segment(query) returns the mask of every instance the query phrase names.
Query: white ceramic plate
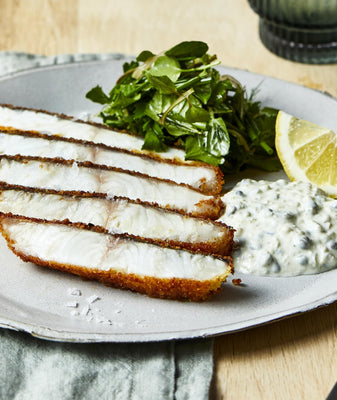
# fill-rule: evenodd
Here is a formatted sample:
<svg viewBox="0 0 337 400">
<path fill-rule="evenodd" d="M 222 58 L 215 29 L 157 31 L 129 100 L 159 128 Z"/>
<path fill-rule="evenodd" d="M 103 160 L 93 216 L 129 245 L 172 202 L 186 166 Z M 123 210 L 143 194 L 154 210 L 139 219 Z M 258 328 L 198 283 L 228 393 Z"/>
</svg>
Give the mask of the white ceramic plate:
<svg viewBox="0 0 337 400">
<path fill-rule="evenodd" d="M 241 287 L 231 285 L 231 278 L 222 292 L 209 301 L 199 304 L 152 299 L 139 294 L 106 287 L 96 282 L 84 281 L 77 277 L 38 267 L 33 264 L 22 262 L 7 249 L 4 241 L 0 237 L 0 326 L 26 331 L 40 337 L 56 340 L 82 342 L 96 341 L 127 342 L 190 338 L 217 335 L 242 330 L 334 302 L 337 298 L 336 286 L 337 270 L 314 276 L 306 276 L 291 278 L 275 278 L 240 275 L 234 276 L 242 279 L 245 285 Z M 85 93 L 98 83 L 108 92 L 121 72 L 123 60 L 92 62 L 42 68 L 11 75 L 0 79 L 0 103 L 10 103 L 15 105 L 45 109 L 77 116 L 82 112 L 95 112 L 100 108 L 85 99 Z M 260 85 L 258 97 L 262 103 L 285 111 L 337 131 L 337 101 L 325 94 L 286 82 L 242 71 L 222 67 L 220 72 L 232 74 L 245 85 L 248 91 Z M 70 294 L 80 290 L 80 295 Z M 270 174 L 269 179 L 276 178 Z"/>
</svg>

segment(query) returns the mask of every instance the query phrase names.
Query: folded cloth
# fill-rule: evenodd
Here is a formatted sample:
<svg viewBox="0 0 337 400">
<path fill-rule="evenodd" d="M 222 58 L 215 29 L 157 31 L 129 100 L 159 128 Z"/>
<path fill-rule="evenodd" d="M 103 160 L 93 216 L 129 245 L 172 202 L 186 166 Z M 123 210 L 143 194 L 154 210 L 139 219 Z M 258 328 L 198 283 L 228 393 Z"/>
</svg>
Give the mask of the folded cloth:
<svg viewBox="0 0 337 400">
<path fill-rule="evenodd" d="M 26 333 L 0 329 L 0 399 L 31 400 L 91 400 L 95 399 L 132 400 L 162 400 L 185 400 L 193 399 L 207 400 L 209 396 L 213 372 L 213 339 L 207 339 L 142 343 L 67 343 L 48 341 L 36 338 Z M 94 54 L 62 55 L 50 57 L 14 52 L 0 52 L 0 76 L 25 69 L 49 65 L 100 59 L 121 59 L 122 55 L 114 53 L 98 55 Z"/>
<path fill-rule="evenodd" d="M 106 400 L 158 400 L 162 399 L 169 400 L 208 399 L 212 372 L 212 340 L 171 341 L 144 343 L 67 343 L 47 341 L 33 337 L 25 333 L 8 331 L 3 329 L 0 333 L 0 398 L 22 400 L 91 400 L 95 399 Z"/>
</svg>

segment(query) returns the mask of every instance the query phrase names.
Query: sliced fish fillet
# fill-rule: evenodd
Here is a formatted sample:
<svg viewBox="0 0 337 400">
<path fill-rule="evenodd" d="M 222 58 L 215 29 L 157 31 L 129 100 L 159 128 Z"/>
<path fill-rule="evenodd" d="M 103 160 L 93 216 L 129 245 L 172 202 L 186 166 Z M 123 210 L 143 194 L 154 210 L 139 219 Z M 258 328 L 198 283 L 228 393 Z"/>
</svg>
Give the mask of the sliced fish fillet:
<svg viewBox="0 0 337 400">
<path fill-rule="evenodd" d="M 232 271 L 231 258 L 222 258 L 163 247 L 113 235 L 106 234 L 54 223 L 38 223 L 32 220 L 9 217 L 0 217 L 0 227 L 10 249 L 25 261 L 30 261 L 40 265 L 69 272 L 86 278 L 98 280 L 108 285 L 134 290 L 155 297 L 201 301 L 206 299 L 221 289 L 221 285 Z"/>
<path fill-rule="evenodd" d="M 222 211 L 223 205 L 220 197 L 209 196 L 198 192 L 185 185 L 149 177 L 136 173 L 129 173 L 125 171 L 109 168 L 97 168 L 86 164 L 54 159 L 36 159 L 28 157 L 20 157 L 0 156 L 0 181 L 10 184 L 62 191 L 79 191 L 104 194 L 109 197 L 126 197 L 132 200 L 138 200 L 154 204 L 167 209 L 183 212 L 195 216 L 217 219 Z"/>
<path fill-rule="evenodd" d="M 70 195 L 60 194 L 56 192 L 30 189 L 14 186 L 0 187 L 0 213 L 4 214 L 21 216 L 35 219 L 85 225 L 89 229 L 94 229 L 104 233 L 119 234 L 145 241 L 176 248 L 182 248 L 217 255 L 231 255 L 233 240 L 233 230 L 225 224 L 204 219 L 189 217 L 183 214 L 169 211 L 146 204 L 123 198 L 115 199 L 109 199 L 95 195 L 84 195 L 80 193 Z"/>
<path fill-rule="evenodd" d="M 95 151 L 100 153 L 100 157 L 105 164 L 109 160 L 110 165 L 120 168 L 125 168 L 152 176 L 172 180 L 178 183 L 185 183 L 208 194 L 217 194 L 222 190 L 223 176 L 219 168 L 205 163 L 184 160 L 185 154 L 183 150 L 172 147 L 166 152 L 154 153 L 142 149 L 143 143 L 143 138 L 129 134 L 115 131 L 103 125 L 81 121 L 64 115 L 54 114 L 47 112 L 21 108 L 4 105 L 0 105 L 0 129 L 5 130 L 9 128 L 26 131 L 34 131 L 40 135 L 50 139 L 54 136 L 65 139 L 81 141 L 83 143 L 100 145 Z"/>
<path fill-rule="evenodd" d="M 59 158 L 81 162 L 87 161 L 97 165 L 101 165 L 139 172 L 153 177 L 155 171 L 156 177 L 163 179 L 171 180 L 177 183 L 185 183 L 195 189 L 207 194 L 215 194 L 221 190 L 222 181 L 220 178 L 218 187 L 211 192 L 207 182 L 210 182 L 211 176 L 203 176 L 205 185 L 201 184 L 199 173 L 199 169 L 191 165 L 170 164 L 151 159 L 147 157 L 118 150 L 109 149 L 103 146 L 95 145 L 58 137 L 42 135 L 34 132 L 3 129 L 0 133 L 0 154 L 9 155 L 16 155 L 51 158 Z"/>
</svg>

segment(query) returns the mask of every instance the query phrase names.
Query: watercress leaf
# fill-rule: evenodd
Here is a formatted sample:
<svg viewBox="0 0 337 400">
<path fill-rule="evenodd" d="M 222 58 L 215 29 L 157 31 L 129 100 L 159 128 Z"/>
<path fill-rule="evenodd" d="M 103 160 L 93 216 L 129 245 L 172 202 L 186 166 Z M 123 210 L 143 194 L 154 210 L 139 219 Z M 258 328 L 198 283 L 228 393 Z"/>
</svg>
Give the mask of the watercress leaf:
<svg viewBox="0 0 337 400">
<path fill-rule="evenodd" d="M 208 103 L 210 98 L 212 94 L 212 83 L 210 82 L 206 82 L 203 84 L 199 84 L 195 85 L 195 91 L 194 93 L 197 98 L 205 105 Z"/>
<path fill-rule="evenodd" d="M 145 50 L 143 51 L 137 56 L 136 60 L 139 62 L 144 62 L 151 57 L 153 57 L 156 55 L 151 52 L 152 51 Z"/>
<path fill-rule="evenodd" d="M 130 119 L 135 119 L 135 120 L 139 119 L 144 118 L 145 115 L 146 117 L 146 103 L 142 102 L 136 102 L 133 111 L 132 116 L 130 116 Z"/>
<path fill-rule="evenodd" d="M 191 105 L 186 112 L 185 117 L 187 122 L 191 123 L 200 122 L 207 122 L 211 119 L 209 111 L 199 106 L 197 106 Z"/>
<path fill-rule="evenodd" d="M 203 140 L 202 136 L 198 135 L 187 136 L 185 143 L 186 160 L 197 160 L 201 161 L 217 166 L 223 163 L 223 158 L 209 153 L 203 146 Z"/>
<path fill-rule="evenodd" d="M 155 92 L 155 93 L 152 98 L 147 104 L 145 108 L 145 112 L 148 117 L 156 121 L 158 121 L 159 120 L 161 115 L 165 113 L 166 111 L 176 99 L 176 96 L 171 94 L 164 94 L 161 92 Z"/>
<path fill-rule="evenodd" d="M 145 129 L 146 132 L 142 149 L 159 152 L 163 152 L 167 150 L 167 146 L 165 143 L 164 139 L 164 135 L 162 131 L 162 129 L 158 123 L 154 122 L 155 123 L 148 123 Z"/>
<path fill-rule="evenodd" d="M 97 86 L 93 88 L 89 91 L 86 94 L 86 98 L 96 103 L 102 104 L 106 104 L 107 103 L 109 99 L 108 97 L 103 91 L 101 87 L 102 86 L 97 85 Z"/>
<path fill-rule="evenodd" d="M 170 134 L 171 135 L 175 137 L 178 137 L 191 135 L 198 134 L 200 133 L 198 129 L 197 129 L 191 124 L 185 121 L 183 117 L 176 113 L 171 113 L 170 116 L 165 119 L 165 127 Z"/>
<path fill-rule="evenodd" d="M 168 94 L 177 93 L 176 88 L 174 84 L 171 79 L 167 76 L 160 76 L 152 75 L 150 72 L 146 74 L 146 76 L 148 80 L 155 89 L 164 94 Z"/>
<path fill-rule="evenodd" d="M 168 133 L 172 136 L 176 138 L 180 137 L 184 137 L 188 135 L 191 135 L 191 131 L 188 126 L 181 124 L 174 123 L 176 124 L 165 123 L 165 127 Z"/>
<path fill-rule="evenodd" d="M 139 65 L 139 63 L 133 60 L 129 62 L 125 62 L 123 65 L 123 72 L 125 73 L 129 71 L 129 70 L 133 70 L 133 69 L 138 67 Z"/>
<path fill-rule="evenodd" d="M 131 96 L 129 95 L 125 95 L 123 91 L 119 91 L 117 94 L 116 92 L 114 98 L 104 110 L 107 113 L 111 113 L 116 109 L 123 109 L 136 102 L 141 99 L 141 95 L 140 93 L 136 93 Z"/>
<path fill-rule="evenodd" d="M 205 136 L 204 137 L 204 146 L 208 152 L 219 157 L 221 156 L 225 156 L 228 154 L 230 146 L 230 140 L 227 128 L 222 118 L 213 118 L 210 122 Z"/>
<path fill-rule="evenodd" d="M 180 66 L 179 62 L 174 58 L 166 55 L 167 56 L 161 56 L 157 58 L 156 59 L 149 70 L 149 71 L 152 76 L 166 76 L 173 82 L 177 81 L 181 73 Z"/>
<path fill-rule="evenodd" d="M 102 112 L 99 114 L 103 121 L 103 123 L 112 128 L 125 129 L 126 126 L 128 126 L 128 130 L 130 128 L 126 122 L 124 118 L 123 118 L 119 115 L 114 114 L 112 115 L 106 114 Z M 131 128 L 130 131 L 132 131 Z"/>
<path fill-rule="evenodd" d="M 183 59 L 186 58 L 193 58 L 202 57 L 208 50 L 208 46 L 206 43 L 199 41 L 185 41 L 176 45 L 170 49 L 165 52 L 166 55 L 174 57 Z"/>
</svg>

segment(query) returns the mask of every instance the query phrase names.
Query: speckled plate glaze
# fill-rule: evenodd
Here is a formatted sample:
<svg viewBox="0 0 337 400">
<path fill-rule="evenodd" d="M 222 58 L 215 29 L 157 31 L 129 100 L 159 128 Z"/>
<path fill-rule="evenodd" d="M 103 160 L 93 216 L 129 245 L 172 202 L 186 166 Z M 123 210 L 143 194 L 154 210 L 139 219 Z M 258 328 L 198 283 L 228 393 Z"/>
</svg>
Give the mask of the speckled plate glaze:
<svg viewBox="0 0 337 400">
<path fill-rule="evenodd" d="M 33 264 L 22 262 L 8 250 L 4 241 L 0 237 L 0 325 L 11 329 L 22 330 L 44 339 L 79 342 L 140 342 L 213 336 L 238 331 L 310 310 L 337 301 L 336 283 L 337 270 L 313 276 L 304 276 L 292 278 L 272 278 L 237 274 L 234 278 L 241 278 L 244 286 L 233 286 L 230 278 L 222 292 L 207 302 L 199 304 L 152 299 L 136 293 L 109 288 L 96 282 L 84 281 L 77 277 L 39 267 Z M 0 79 L 0 103 L 8 103 L 21 106 L 45 109 L 77 116 L 84 112 L 92 113 L 98 110 L 98 106 L 85 99 L 85 93 L 98 83 L 108 92 L 122 71 L 122 65 L 125 59 L 87 62 L 36 69 L 10 75 Z M 337 101 L 326 94 L 287 82 L 231 68 L 221 67 L 221 72 L 233 75 L 246 86 L 248 91 L 259 86 L 258 98 L 263 103 L 283 110 L 289 113 L 337 131 Z M 283 174 L 249 174 L 254 177 L 274 180 Z"/>
</svg>

